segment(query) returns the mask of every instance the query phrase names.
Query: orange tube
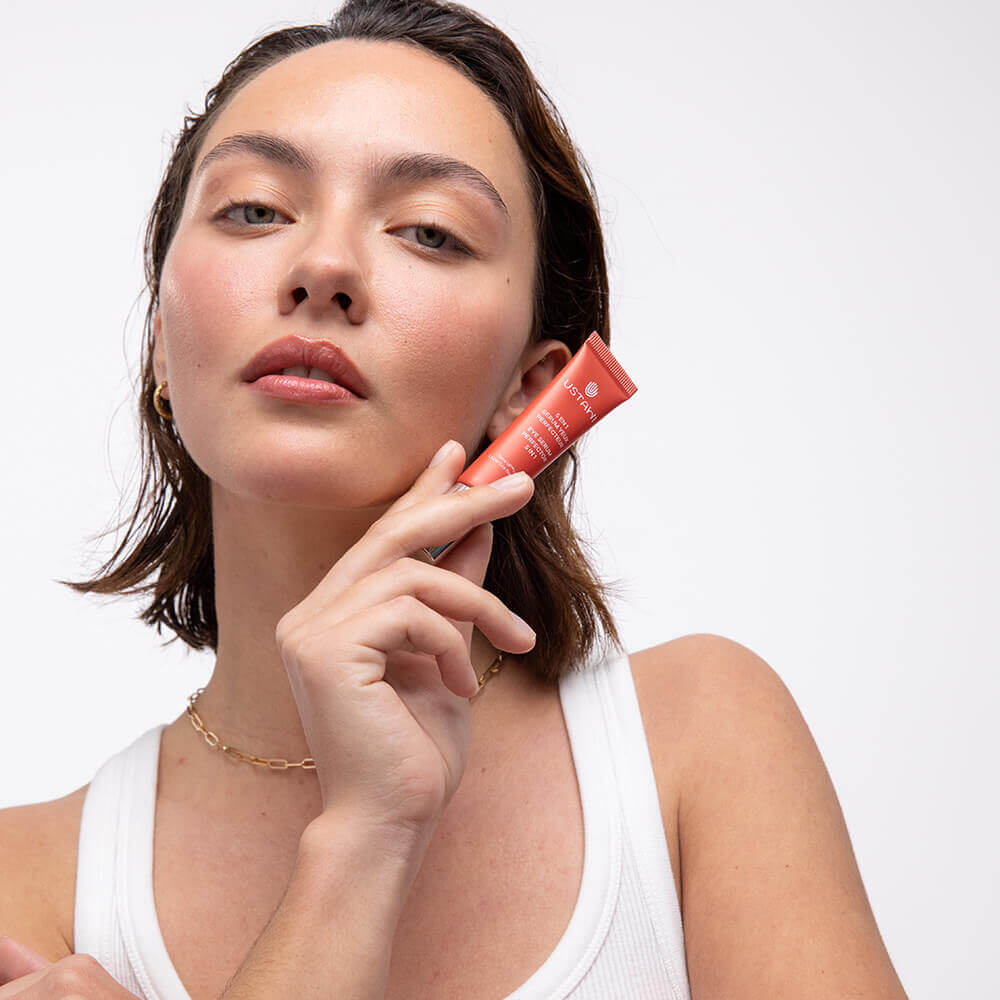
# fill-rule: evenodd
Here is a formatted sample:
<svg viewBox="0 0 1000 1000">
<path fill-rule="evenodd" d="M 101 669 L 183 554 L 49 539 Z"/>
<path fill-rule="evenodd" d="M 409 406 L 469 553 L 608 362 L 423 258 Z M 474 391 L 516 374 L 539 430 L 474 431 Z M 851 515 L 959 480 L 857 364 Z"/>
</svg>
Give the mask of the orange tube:
<svg viewBox="0 0 1000 1000">
<path fill-rule="evenodd" d="M 534 478 L 598 421 L 634 394 L 637 388 L 595 330 L 551 382 L 460 476 L 449 492 L 487 484 L 510 474 L 525 471 Z M 425 549 L 434 561 L 455 541 Z"/>
</svg>

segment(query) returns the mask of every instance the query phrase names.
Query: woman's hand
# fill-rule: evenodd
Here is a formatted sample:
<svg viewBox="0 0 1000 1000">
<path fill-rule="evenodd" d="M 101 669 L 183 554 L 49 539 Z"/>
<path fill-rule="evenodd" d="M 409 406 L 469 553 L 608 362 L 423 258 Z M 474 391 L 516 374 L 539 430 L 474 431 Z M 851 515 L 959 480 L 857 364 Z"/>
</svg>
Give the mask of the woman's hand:
<svg viewBox="0 0 1000 1000">
<path fill-rule="evenodd" d="M 465 450 L 455 441 L 439 465 L 427 468 L 416 481 L 333 566 L 313 591 L 279 620 L 275 634 L 321 785 L 324 813 L 313 823 L 322 830 L 324 820 L 360 822 L 391 851 L 413 852 L 416 845 L 428 841 L 434 825 L 459 785 L 468 757 L 470 698 L 478 687 L 469 655 L 473 626 L 478 627 L 497 648 L 524 653 L 534 646 L 534 635 L 517 622 L 502 601 L 482 587 L 492 548 L 492 520 L 513 514 L 533 496 L 532 479 L 505 491 L 485 485 L 447 494 L 465 466 Z M 435 565 L 421 548 L 457 540 Z"/>
<path fill-rule="evenodd" d="M 0 1000 L 16 997 L 21 1000 L 135 1000 L 135 996 L 123 987 L 89 954 L 74 954 L 53 963 L 15 939 L 8 937 L 0 937 Z"/>
</svg>

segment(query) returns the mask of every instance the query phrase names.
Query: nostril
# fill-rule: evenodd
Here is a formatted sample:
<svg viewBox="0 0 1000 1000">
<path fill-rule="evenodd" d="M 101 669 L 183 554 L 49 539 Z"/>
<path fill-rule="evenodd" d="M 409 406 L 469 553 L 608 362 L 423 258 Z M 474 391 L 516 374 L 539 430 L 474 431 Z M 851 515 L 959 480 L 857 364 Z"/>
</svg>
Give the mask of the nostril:
<svg viewBox="0 0 1000 1000">
<path fill-rule="evenodd" d="M 307 297 L 307 294 L 303 288 L 298 288 L 293 291 L 293 297 L 297 305 Z"/>
<path fill-rule="evenodd" d="M 351 303 L 351 299 L 346 293 L 340 292 L 335 295 L 335 297 L 345 310 L 349 307 Z"/>
</svg>

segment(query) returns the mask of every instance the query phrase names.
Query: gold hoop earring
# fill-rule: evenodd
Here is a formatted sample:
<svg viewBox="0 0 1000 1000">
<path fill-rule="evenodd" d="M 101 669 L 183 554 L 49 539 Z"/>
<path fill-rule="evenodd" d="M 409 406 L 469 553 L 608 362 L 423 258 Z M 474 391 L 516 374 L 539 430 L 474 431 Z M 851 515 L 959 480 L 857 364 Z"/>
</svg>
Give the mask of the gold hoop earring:
<svg viewBox="0 0 1000 1000">
<path fill-rule="evenodd" d="M 168 421 L 173 419 L 172 411 L 164 409 L 162 395 L 162 391 L 167 385 L 167 381 L 165 380 L 157 385 L 153 395 L 153 404 L 156 411 L 161 417 Z"/>
</svg>

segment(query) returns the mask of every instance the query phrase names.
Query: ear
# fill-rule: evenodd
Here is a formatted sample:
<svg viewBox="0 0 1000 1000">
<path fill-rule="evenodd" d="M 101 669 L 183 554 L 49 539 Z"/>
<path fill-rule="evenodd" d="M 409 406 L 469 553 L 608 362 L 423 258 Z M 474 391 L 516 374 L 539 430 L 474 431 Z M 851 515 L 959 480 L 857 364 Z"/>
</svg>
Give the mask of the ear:
<svg viewBox="0 0 1000 1000">
<path fill-rule="evenodd" d="M 500 401 L 487 427 L 487 436 L 494 441 L 551 381 L 573 356 L 570 350 L 561 340 L 549 339 L 531 343 L 525 348 L 514 374 L 504 391 Z"/>
<path fill-rule="evenodd" d="M 153 350 L 152 359 L 154 377 L 157 385 L 167 378 L 166 364 L 162 333 L 162 319 L 160 309 L 158 305 L 153 317 Z M 169 386 L 164 393 L 164 398 L 169 399 Z"/>
</svg>

